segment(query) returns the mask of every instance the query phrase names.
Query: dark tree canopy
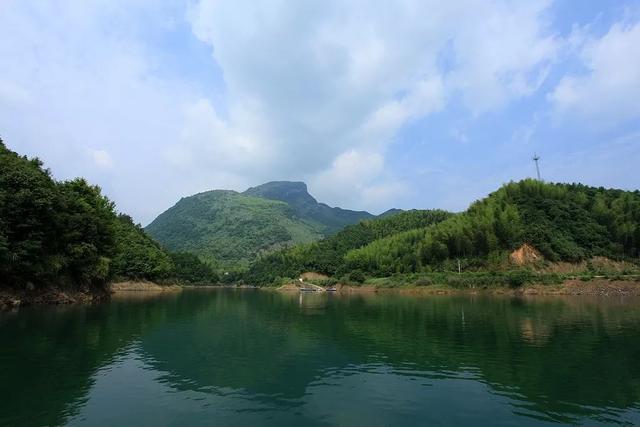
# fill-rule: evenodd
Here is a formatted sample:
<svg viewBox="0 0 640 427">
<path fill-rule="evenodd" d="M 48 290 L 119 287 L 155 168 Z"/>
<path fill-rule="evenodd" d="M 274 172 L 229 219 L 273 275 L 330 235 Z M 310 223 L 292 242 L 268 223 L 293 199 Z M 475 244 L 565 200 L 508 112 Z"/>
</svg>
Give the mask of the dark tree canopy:
<svg viewBox="0 0 640 427">
<path fill-rule="evenodd" d="M 99 187 L 90 185 L 84 179 L 56 182 L 38 159 L 29 159 L 9 150 L 0 140 L 0 286 L 90 286 L 101 285 L 114 278 L 160 280 L 175 280 L 210 283 L 217 279 L 211 268 L 195 257 L 188 257 L 188 261 L 175 262 L 174 257 L 149 236 L 126 215 L 116 215 L 114 204 L 103 195 Z"/>
</svg>

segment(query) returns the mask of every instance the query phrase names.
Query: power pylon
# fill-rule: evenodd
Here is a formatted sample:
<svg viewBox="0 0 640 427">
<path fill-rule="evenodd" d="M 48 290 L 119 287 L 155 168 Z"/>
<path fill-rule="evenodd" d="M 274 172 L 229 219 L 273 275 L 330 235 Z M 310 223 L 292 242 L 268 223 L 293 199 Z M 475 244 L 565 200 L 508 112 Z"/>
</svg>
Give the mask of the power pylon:
<svg viewBox="0 0 640 427">
<path fill-rule="evenodd" d="M 539 167 L 539 163 L 540 157 L 536 154 L 534 153 L 533 161 L 535 162 L 537 175 L 537 179 L 540 181 L 541 181 L 541 177 Z"/>
</svg>

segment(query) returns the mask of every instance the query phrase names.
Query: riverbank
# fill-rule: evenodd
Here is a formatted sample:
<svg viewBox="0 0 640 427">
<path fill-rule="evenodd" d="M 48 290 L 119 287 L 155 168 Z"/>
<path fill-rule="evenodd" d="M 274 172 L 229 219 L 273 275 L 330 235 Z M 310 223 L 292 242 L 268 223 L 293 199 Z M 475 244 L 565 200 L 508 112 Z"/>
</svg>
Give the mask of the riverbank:
<svg viewBox="0 0 640 427">
<path fill-rule="evenodd" d="M 182 287 L 178 285 L 160 285 L 152 282 L 142 281 L 124 281 L 109 284 L 101 288 L 93 288 L 71 289 L 56 287 L 29 290 L 25 289 L 14 289 L 8 288 L 0 289 L 0 311 L 15 309 L 27 306 L 60 305 L 79 304 L 90 304 L 104 302 L 109 300 L 112 294 L 118 293 L 137 292 L 153 293 L 182 291 Z"/>
<path fill-rule="evenodd" d="M 359 285 L 353 284 L 337 284 L 330 287 L 332 291 L 343 294 L 372 293 L 397 293 L 410 295 L 483 294 L 511 295 L 515 296 L 522 295 L 585 295 L 606 297 L 611 296 L 640 296 L 640 283 L 637 279 L 621 280 L 601 278 L 589 279 L 591 280 L 568 279 L 558 283 L 544 284 L 527 284 L 516 287 L 511 287 L 499 285 L 467 286 L 453 286 L 446 284 L 417 285 L 413 284 L 363 284 Z M 285 292 L 292 292 L 301 291 L 301 287 L 297 282 L 277 287 L 266 287 L 261 289 Z M 322 292 L 328 290 L 315 285 L 314 289 L 303 289 L 302 291 L 309 291 Z"/>
<path fill-rule="evenodd" d="M 160 285 L 156 283 L 147 281 L 123 281 L 109 284 L 109 289 L 111 293 L 124 292 L 170 292 L 181 291 L 184 287 L 177 285 Z"/>
<path fill-rule="evenodd" d="M 419 296 L 430 295 L 475 294 L 524 296 L 546 295 L 619 297 L 640 296 L 640 283 L 637 279 L 623 280 L 600 278 L 587 280 L 569 279 L 556 284 L 527 284 L 517 287 L 511 287 L 496 285 L 457 287 L 445 284 L 420 285 L 412 284 L 396 284 L 392 286 L 381 284 L 336 284 L 327 289 L 320 286 L 306 284 L 304 291 L 310 291 L 312 286 L 315 292 L 332 291 L 339 294 L 353 294 L 394 293 Z M 232 286 L 214 285 L 207 286 L 187 285 L 160 285 L 156 283 L 143 281 L 124 281 L 110 284 L 104 288 L 72 290 L 55 287 L 31 291 L 6 289 L 0 290 L 0 312 L 27 306 L 79 304 L 90 304 L 108 301 L 112 295 L 151 295 L 169 292 L 179 292 L 185 289 L 257 289 L 282 292 L 301 292 L 300 284 L 291 284 L 278 287 L 257 287 L 249 285 Z"/>
<path fill-rule="evenodd" d="M 368 285 L 357 286 L 351 285 L 343 285 L 337 287 L 338 292 L 349 293 L 368 293 L 375 292 L 429 295 L 446 294 L 477 294 L 524 295 L 585 295 L 606 297 L 611 296 L 640 296 L 640 282 L 633 280 L 594 279 L 587 281 L 571 279 L 558 284 L 529 284 L 514 288 L 498 286 L 466 287 L 462 288 L 445 285 L 431 285 L 427 286 L 409 285 L 402 285 L 391 287 Z"/>
<path fill-rule="evenodd" d="M 26 290 L 4 289 L 0 290 L 0 311 L 15 309 L 20 307 L 40 305 L 90 304 L 101 302 L 108 300 L 110 296 L 110 291 L 106 288 L 65 289 L 54 287 L 43 289 Z"/>
</svg>

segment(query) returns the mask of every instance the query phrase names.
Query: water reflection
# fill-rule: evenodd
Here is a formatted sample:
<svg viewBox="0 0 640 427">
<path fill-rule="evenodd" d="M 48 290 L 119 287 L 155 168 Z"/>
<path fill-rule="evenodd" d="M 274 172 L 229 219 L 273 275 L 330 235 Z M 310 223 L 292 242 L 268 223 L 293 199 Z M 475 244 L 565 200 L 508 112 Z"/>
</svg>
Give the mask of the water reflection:
<svg viewBox="0 0 640 427">
<path fill-rule="evenodd" d="M 470 296 L 421 298 L 396 295 L 285 294 L 261 291 L 191 291 L 142 299 L 125 298 L 97 307 L 24 311 L 0 317 L 0 342 L 13 344 L 2 350 L 0 362 L 0 425 L 92 425 L 129 424 L 168 425 L 188 421 L 190 425 L 218 421 L 225 424 L 259 423 L 264 424 L 424 424 L 430 422 L 462 424 L 519 425 L 547 423 L 640 423 L 640 303 L 630 300 L 571 298 L 522 298 Z"/>
</svg>

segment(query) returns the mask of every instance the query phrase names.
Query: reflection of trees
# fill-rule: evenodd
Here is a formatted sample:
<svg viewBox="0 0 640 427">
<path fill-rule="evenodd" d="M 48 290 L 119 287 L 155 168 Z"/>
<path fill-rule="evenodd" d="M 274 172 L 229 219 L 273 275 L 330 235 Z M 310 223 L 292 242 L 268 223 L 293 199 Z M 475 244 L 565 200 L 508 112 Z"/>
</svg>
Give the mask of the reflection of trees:
<svg viewBox="0 0 640 427">
<path fill-rule="evenodd" d="M 299 320 L 305 317 L 327 318 L 324 316 L 308 316 L 310 310 L 316 311 L 322 307 L 321 300 L 314 299 L 312 294 L 301 306 L 297 294 L 284 295 L 277 293 L 256 292 L 250 293 L 216 292 L 211 297 L 213 301 L 208 310 L 193 317 L 189 323 L 174 323 L 148 334 L 141 343 L 148 362 L 158 369 L 167 372 L 167 379 L 175 388 L 209 390 L 215 388 L 240 390 L 256 394 L 257 399 L 273 399 L 276 395 L 281 397 L 281 404 L 287 399 L 302 396 L 308 385 L 324 368 L 348 363 L 346 356 L 322 335 L 318 335 L 313 329 L 313 325 Z"/>
<path fill-rule="evenodd" d="M 634 379 L 640 378 L 640 367 L 634 362 L 640 354 L 640 344 L 637 327 L 640 323 L 640 313 L 632 307 L 610 307 L 601 299 L 598 304 L 569 302 L 558 298 L 545 301 L 485 298 L 446 298 L 416 299 L 390 297 L 386 299 L 372 299 L 367 302 L 369 316 L 352 318 L 347 324 L 352 335 L 368 337 L 379 352 L 383 352 L 392 365 L 413 364 L 419 369 L 433 371 L 455 371 L 463 367 L 478 368 L 482 379 L 500 392 L 524 396 L 529 408 L 560 420 L 562 413 L 573 415 L 587 414 L 583 406 L 627 408 L 640 401 L 640 386 Z M 533 342 L 522 334 L 523 325 L 528 325 Z"/>
<path fill-rule="evenodd" d="M 110 363 L 135 340 L 158 324 L 193 314 L 200 304 L 189 303 L 187 308 L 175 295 L 147 301 L 123 301 L 116 304 L 105 304 L 87 307 L 41 308 L 21 311 L 18 315 L 5 315 L 0 318 L 0 367 L 0 425 L 60 425 L 77 412 L 93 383 L 93 376 L 97 370 Z M 14 366 L 19 360 L 20 366 Z"/>
<path fill-rule="evenodd" d="M 172 323 L 148 335 L 141 343 L 158 368 L 169 373 L 167 379 L 177 388 L 211 390 L 218 388 L 243 390 L 267 400 L 277 398 L 289 399 L 301 398 L 310 383 L 322 377 L 324 372 L 352 364 L 381 361 L 399 369 L 405 366 L 439 375 L 470 368 L 498 392 L 525 399 L 524 406 L 557 420 L 571 420 L 563 417 L 590 414 L 584 406 L 626 409 L 640 400 L 640 386 L 633 380 L 640 377 L 640 367 L 632 360 L 640 360 L 640 342 L 637 338 L 640 313 L 634 309 L 609 306 L 602 299 L 596 303 L 556 298 L 530 301 L 506 298 L 458 297 L 417 298 L 394 295 L 335 298 L 326 305 L 315 299 L 301 305 L 296 296 L 260 292 L 251 294 L 219 293 L 212 298 L 216 301 L 186 324 Z M 309 307 L 323 311 L 326 315 L 309 316 Z M 332 298 L 325 294 L 309 298 Z"/>
<path fill-rule="evenodd" d="M 580 415 L 607 416 L 607 408 L 624 409 L 638 404 L 640 392 L 640 313 L 633 304 L 608 304 L 612 300 L 550 299 L 523 300 L 507 298 L 463 297 L 418 298 L 395 295 L 342 297 L 330 295 L 285 295 L 273 292 L 191 291 L 138 301 L 123 301 L 97 306 L 34 311 L 0 317 L 0 364 L 0 424 L 60 425 L 82 405 L 98 369 L 107 365 L 138 342 L 148 364 L 165 373 L 164 380 L 177 389 L 224 393 L 246 393 L 254 399 L 285 405 L 301 401 L 311 384 L 349 365 L 382 362 L 398 372 L 408 367 L 414 375 L 445 377 L 464 370 L 543 417 L 569 422 Z M 20 369 L 4 369 L 22 359 Z"/>
</svg>

